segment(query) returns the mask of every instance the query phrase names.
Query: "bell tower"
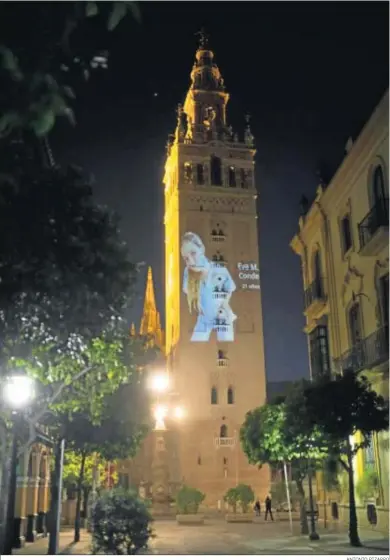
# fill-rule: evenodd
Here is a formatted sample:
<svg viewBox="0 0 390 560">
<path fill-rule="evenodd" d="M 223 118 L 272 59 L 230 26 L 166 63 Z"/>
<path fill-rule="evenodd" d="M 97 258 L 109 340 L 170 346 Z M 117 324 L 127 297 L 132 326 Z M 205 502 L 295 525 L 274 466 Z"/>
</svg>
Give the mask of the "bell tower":
<svg viewBox="0 0 390 560">
<path fill-rule="evenodd" d="M 181 481 L 206 493 L 206 504 L 215 508 L 227 489 L 240 483 L 250 484 L 262 501 L 269 490 L 269 472 L 265 467 L 260 471 L 248 463 L 239 443 L 239 432 L 247 411 L 265 403 L 266 392 L 256 204 L 257 195 L 254 180 L 254 138 L 251 132 L 248 118 L 244 134 L 240 137 L 227 122 L 228 93 L 206 36 L 202 32 L 191 74 L 191 82 L 183 105 L 178 105 L 176 130 L 168 139 L 164 180 L 165 190 L 166 336 L 166 355 L 174 389 L 187 413 L 181 424 L 177 459 Z"/>
</svg>

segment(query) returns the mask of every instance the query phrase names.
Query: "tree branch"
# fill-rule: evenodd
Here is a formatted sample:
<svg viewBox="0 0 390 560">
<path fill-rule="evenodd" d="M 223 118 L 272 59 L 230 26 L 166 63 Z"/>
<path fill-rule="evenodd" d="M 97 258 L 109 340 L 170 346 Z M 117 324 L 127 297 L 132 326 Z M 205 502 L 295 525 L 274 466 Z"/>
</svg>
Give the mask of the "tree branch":
<svg viewBox="0 0 390 560">
<path fill-rule="evenodd" d="M 54 403 L 63 390 L 68 385 L 64 382 L 62 382 L 43 408 L 33 417 L 27 420 L 29 428 L 29 437 L 27 442 L 20 448 L 18 453 L 18 457 L 22 456 L 30 446 L 36 439 L 36 425 L 44 416 L 48 411 L 50 405 Z M 94 366 L 88 366 L 76 374 L 72 379 L 72 383 L 79 379 L 91 370 L 92 370 Z"/>
<path fill-rule="evenodd" d="M 349 467 L 345 461 L 339 457 L 338 460 L 344 469 L 348 472 L 350 471 Z"/>
</svg>

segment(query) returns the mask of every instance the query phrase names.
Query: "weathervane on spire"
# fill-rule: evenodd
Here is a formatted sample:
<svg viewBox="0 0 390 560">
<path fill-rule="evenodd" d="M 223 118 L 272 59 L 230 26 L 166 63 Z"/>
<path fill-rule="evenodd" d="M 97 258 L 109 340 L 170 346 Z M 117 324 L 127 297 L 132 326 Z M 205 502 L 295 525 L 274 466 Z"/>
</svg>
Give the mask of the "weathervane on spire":
<svg viewBox="0 0 390 560">
<path fill-rule="evenodd" d="M 201 30 L 194 34 L 199 37 L 199 47 L 202 48 L 206 47 L 208 44 L 209 37 L 206 33 L 204 28 L 201 29 Z"/>
</svg>

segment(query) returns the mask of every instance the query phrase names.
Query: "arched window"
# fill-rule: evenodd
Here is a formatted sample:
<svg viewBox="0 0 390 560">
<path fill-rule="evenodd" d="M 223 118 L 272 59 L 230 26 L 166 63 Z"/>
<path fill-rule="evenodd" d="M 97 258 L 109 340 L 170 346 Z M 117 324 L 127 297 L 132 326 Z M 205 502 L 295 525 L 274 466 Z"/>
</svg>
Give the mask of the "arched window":
<svg viewBox="0 0 390 560">
<path fill-rule="evenodd" d="M 225 358 L 225 356 L 224 351 L 220 350 L 218 350 L 218 359 L 221 360 Z"/>
<path fill-rule="evenodd" d="M 211 181 L 212 185 L 218 186 L 222 186 L 222 170 L 221 159 L 215 156 L 213 156 L 212 155 L 210 164 L 211 174 Z"/>
<path fill-rule="evenodd" d="M 227 438 L 228 436 L 228 429 L 226 424 L 222 424 L 220 428 L 220 438 Z"/>
<path fill-rule="evenodd" d="M 373 174 L 372 185 L 372 201 L 371 201 L 373 205 L 381 204 L 386 197 L 385 182 L 383 171 L 382 167 L 378 164 L 375 169 Z"/>
<path fill-rule="evenodd" d="M 232 387 L 231 386 L 228 388 L 227 395 L 227 403 L 230 404 L 234 404 L 234 391 Z"/>
<path fill-rule="evenodd" d="M 216 387 L 214 385 L 211 390 L 211 404 L 214 405 L 218 403 L 218 392 Z"/>
</svg>

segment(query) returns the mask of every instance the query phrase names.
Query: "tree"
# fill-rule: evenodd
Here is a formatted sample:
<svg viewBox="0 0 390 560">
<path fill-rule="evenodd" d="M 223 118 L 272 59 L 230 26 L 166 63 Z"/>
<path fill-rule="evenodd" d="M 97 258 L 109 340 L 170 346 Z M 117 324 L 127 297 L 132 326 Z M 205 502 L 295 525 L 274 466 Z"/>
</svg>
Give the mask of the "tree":
<svg viewBox="0 0 390 560">
<path fill-rule="evenodd" d="M 51 422 L 50 432 L 55 439 L 64 438 L 66 442 L 66 454 L 67 462 L 65 473 L 68 483 L 72 485 L 76 492 L 75 542 L 80 538 L 81 505 L 84 497 L 84 510 L 92 484 L 92 473 L 94 467 L 106 465 L 108 461 L 114 463 L 118 460 L 133 457 L 136 453 L 151 424 L 149 396 L 142 374 L 138 373 L 133 375 L 127 384 L 121 387 L 115 393 L 104 398 L 99 418 L 92 417 L 88 412 L 70 413 L 72 412 L 56 413 Z"/>
<path fill-rule="evenodd" d="M 275 468 L 279 468 L 285 463 L 290 463 L 292 467 L 292 474 L 295 481 L 300 498 L 300 507 L 301 529 L 302 534 L 308 534 L 308 528 L 305 504 L 305 495 L 303 485 L 303 481 L 310 467 L 324 456 L 324 450 L 313 446 L 313 442 L 317 437 L 316 429 L 312 428 L 308 431 L 302 433 L 297 428 L 295 440 L 287 437 L 290 427 L 286 419 L 286 403 L 279 404 L 268 404 L 248 412 L 240 433 L 242 447 L 250 463 L 261 466 L 267 464 Z M 297 384 L 291 397 L 291 404 L 300 390 L 301 384 Z M 301 421 L 298 414 L 297 422 Z"/>
<path fill-rule="evenodd" d="M 388 403 L 372 389 L 366 377 L 358 375 L 351 371 L 345 371 L 342 376 L 338 375 L 331 379 L 324 378 L 306 386 L 302 396 L 300 410 L 302 421 L 308 425 L 320 427 L 324 446 L 328 447 L 330 453 L 337 456 L 339 462 L 348 475 L 349 489 L 349 538 L 352 546 L 361 546 L 358 531 L 355 497 L 353 460 L 357 453 L 370 445 L 372 434 L 388 429 L 389 425 L 389 412 Z M 292 419 L 293 413 L 286 420 Z M 293 429 L 289 435 L 293 437 Z"/>
<path fill-rule="evenodd" d="M 67 117 L 71 124 L 75 122 L 71 103 L 75 96 L 74 90 L 82 80 L 88 80 L 91 72 L 97 68 L 107 68 L 109 35 L 129 12 L 139 21 L 140 15 L 137 3 L 132 1 L 98 3 L 94 2 L 75 1 L 61 4 L 37 3 L 33 5 L 11 6 L 2 6 L 0 14 L 0 28 L 3 44 L 0 48 L 0 76 L 2 85 L 0 97 L 0 137 L 8 137 L 16 132 L 24 131 L 31 132 L 38 137 L 45 137 L 52 129 L 58 117 Z M 31 25 L 25 26 L 21 25 L 21 21 L 40 21 L 40 26 Z"/>
</svg>

